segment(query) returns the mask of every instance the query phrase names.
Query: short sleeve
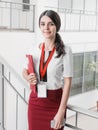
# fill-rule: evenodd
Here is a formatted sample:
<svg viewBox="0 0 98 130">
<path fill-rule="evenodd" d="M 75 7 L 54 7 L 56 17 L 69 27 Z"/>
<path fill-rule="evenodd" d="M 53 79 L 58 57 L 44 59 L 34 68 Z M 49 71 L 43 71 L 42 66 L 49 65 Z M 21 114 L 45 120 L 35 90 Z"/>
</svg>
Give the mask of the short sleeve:
<svg viewBox="0 0 98 130">
<path fill-rule="evenodd" d="M 72 77 L 73 75 L 73 58 L 72 51 L 71 47 L 66 46 L 65 49 L 66 54 L 63 56 L 63 77 Z"/>
</svg>

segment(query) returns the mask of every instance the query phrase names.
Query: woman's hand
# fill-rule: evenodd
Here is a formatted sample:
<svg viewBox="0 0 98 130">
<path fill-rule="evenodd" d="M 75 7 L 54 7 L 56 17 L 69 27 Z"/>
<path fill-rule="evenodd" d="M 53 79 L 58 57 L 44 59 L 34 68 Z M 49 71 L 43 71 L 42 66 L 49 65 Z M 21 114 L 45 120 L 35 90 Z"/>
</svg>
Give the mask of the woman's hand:
<svg viewBox="0 0 98 130">
<path fill-rule="evenodd" d="M 26 80 L 31 84 L 36 85 L 37 83 L 37 77 L 35 73 L 30 73 L 32 74 L 27 75 Z"/>
<path fill-rule="evenodd" d="M 63 124 L 65 112 L 60 112 L 62 111 L 58 112 L 57 113 L 54 118 L 55 124 L 54 129 L 60 129 L 62 126 L 62 122 Z"/>
</svg>

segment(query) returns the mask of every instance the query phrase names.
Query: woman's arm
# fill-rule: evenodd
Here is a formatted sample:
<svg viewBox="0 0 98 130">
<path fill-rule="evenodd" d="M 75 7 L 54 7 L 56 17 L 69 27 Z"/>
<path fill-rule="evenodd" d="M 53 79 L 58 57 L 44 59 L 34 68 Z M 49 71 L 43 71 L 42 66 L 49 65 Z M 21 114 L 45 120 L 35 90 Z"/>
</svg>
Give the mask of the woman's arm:
<svg viewBox="0 0 98 130">
<path fill-rule="evenodd" d="M 67 104 L 67 103 L 69 96 L 71 84 L 72 78 L 70 77 L 66 78 L 64 80 L 64 85 L 62 97 L 61 102 L 59 109 L 59 111 L 65 111 Z"/>
<path fill-rule="evenodd" d="M 66 78 L 68 77 L 64 78 L 64 86 L 62 96 L 60 105 L 57 113 L 54 118 L 55 122 L 55 128 L 53 129 L 57 129 L 61 128 L 62 121 L 63 121 L 66 109 L 67 105 L 67 103 L 69 96 L 71 84 L 72 78 L 70 77 Z"/>
<path fill-rule="evenodd" d="M 27 69 L 23 69 L 22 76 L 23 74 L 24 79 L 28 82 L 30 83 L 28 84 L 33 84 L 33 85 L 37 84 L 37 77 L 35 73 L 31 73 L 29 74 Z"/>
</svg>

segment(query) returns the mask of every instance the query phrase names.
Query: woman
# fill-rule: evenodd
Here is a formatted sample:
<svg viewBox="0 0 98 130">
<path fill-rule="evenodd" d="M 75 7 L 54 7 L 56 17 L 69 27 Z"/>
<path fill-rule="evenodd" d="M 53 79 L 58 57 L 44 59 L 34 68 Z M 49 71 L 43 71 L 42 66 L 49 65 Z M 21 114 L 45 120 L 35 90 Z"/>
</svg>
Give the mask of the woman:
<svg viewBox="0 0 98 130">
<path fill-rule="evenodd" d="M 72 53 L 70 48 L 66 46 L 64 46 L 64 44 L 58 32 L 60 28 L 61 24 L 60 18 L 58 14 L 54 11 L 50 10 L 46 10 L 40 15 L 39 22 L 39 26 L 42 33 L 45 39 L 44 42 L 39 44 L 39 46 L 33 47 L 31 53 L 28 54 L 34 55 L 33 56 L 35 71 L 35 73 L 29 73 L 27 67 L 24 68 L 23 72 L 23 76 L 30 84 L 35 85 L 36 85 L 37 91 L 36 89 L 36 94 L 32 89 L 30 96 L 28 108 L 28 118 L 29 130 L 41 130 L 39 129 L 45 130 L 49 130 L 56 129 L 63 130 L 64 127 L 62 123 L 66 117 L 66 108 L 69 95 L 72 77 Z M 51 122 L 51 120 L 55 121 Z M 53 123 L 55 124 L 51 124 L 51 123 Z"/>
</svg>

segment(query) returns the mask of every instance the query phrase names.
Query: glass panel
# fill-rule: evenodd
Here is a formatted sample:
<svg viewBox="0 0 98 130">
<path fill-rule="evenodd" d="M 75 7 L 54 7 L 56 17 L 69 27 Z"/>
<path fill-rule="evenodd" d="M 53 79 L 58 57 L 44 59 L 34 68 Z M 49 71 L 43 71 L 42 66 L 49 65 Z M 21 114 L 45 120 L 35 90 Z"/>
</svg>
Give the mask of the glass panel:
<svg viewBox="0 0 98 130">
<path fill-rule="evenodd" d="M 43 1 L 39 1 L 41 3 L 42 2 L 42 5 L 46 6 L 46 10 L 47 9 L 50 7 L 56 7 L 54 8 L 51 9 L 55 10 L 55 8 L 58 7 L 58 0 L 44 0 L 44 4 L 43 5 Z"/>
<path fill-rule="evenodd" d="M 67 9 L 71 8 L 72 0 L 58 0 L 59 6 L 59 8 L 67 8 Z"/>
<path fill-rule="evenodd" d="M 73 57 L 73 80 L 71 90 L 71 96 L 74 95 L 78 94 L 82 92 L 82 87 L 83 73 L 83 53 L 76 53 L 78 54 L 74 54 Z"/>
<path fill-rule="evenodd" d="M 81 24 L 80 29 L 83 30 L 95 30 L 96 24 L 96 16 L 92 15 L 81 15 Z"/>
<path fill-rule="evenodd" d="M 84 2 L 84 0 L 73 0 L 73 9 L 76 9 L 83 10 Z"/>
<path fill-rule="evenodd" d="M 96 53 L 96 64 L 97 62 L 96 69 L 96 73 L 95 84 L 97 87 L 98 90 L 98 50 Z"/>
<path fill-rule="evenodd" d="M 95 83 L 97 90 L 98 88 L 98 73 L 96 73 Z"/>
<path fill-rule="evenodd" d="M 4 89 L 4 128 L 7 130 L 16 130 L 16 113 L 17 115 L 16 108 L 16 94 L 9 84 L 8 85 L 6 81 L 4 81 L 4 86 L 5 84 Z"/>
<path fill-rule="evenodd" d="M 77 14 L 66 14 L 66 30 L 79 30 L 79 15 Z"/>
<path fill-rule="evenodd" d="M 96 0 L 96 1 L 97 13 L 98 11 L 98 0 Z"/>
<path fill-rule="evenodd" d="M 96 0 L 85 0 L 85 10 L 96 11 Z"/>
<path fill-rule="evenodd" d="M 18 98 L 18 115 L 17 118 L 18 116 L 17 121 L 18 126 L 17 124 L 17 130 L 28 130 L 28 126 L 27 113 L 28 108 L 26 107 L 28 107 L 27 104 L 23 102 L 24 101 L 20 99 L 22 98 Z"/>
<path fill-rule="evenodd" d="M 90 90 L 91 90 L 95 89 L 95 85 L 98 85 L 98 73 L 95 72 L 95 69 L 93 72 L 92 69 L 93 68 L 89 67 L 92 62 L 96 63 L 97 62 L 98 64 L 98 52 L 96 51 L 91 51 L 89 52 L 77 53 L 73 54 L 73 78 L 71 90 L 70 95 L 71 96 L 81 93 L 86 92 Z M 97 68 L 98 70 L 98 65 Z"/>
<path fill-rule="evenodd" d="M 95 71 L 92 71 L 90 66 L 89 68 L 89 66 L 91 63 L 96 61 L 96 52 L 85 52 L 85 53 L 84 57 L 85 55 L 84 60 L 84 75 L 83 79 L 84 77 L 83 91 L 84 92 L 91 90 L 95 88 Z"/>
<path fill-rule="evenodd" d="M 61 20 L 61 26 L 60 30 L 64 30 L 65 28 L 65 13 L 59 13 Z"/>
</svg>

